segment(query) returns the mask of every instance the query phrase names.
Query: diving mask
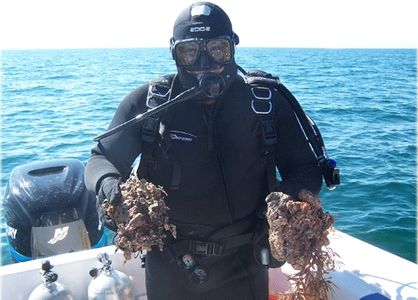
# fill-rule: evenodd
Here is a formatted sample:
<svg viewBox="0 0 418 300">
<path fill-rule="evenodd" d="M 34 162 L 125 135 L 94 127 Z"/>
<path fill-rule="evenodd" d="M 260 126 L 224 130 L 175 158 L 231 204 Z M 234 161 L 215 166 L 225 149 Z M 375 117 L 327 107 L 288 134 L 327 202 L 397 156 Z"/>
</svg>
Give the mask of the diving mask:
<svg viewBox="0 0 418 300">
<path fill-rule="evenodd" d="M 233 59 L 233 48 L 234 50 L 233 42 L 230 37 L 224 36 L 226 37 L 219 37 L 211 39 L 201 39 L 197 38 L 180 40 L 172 43 L 172 52 L 177 66 L 195 69 L 202 69 L 202 54 L 209 58 L 208 65 L 210 66 L 217 65 L 221 66 L 230 63 Z"/>
</svg>

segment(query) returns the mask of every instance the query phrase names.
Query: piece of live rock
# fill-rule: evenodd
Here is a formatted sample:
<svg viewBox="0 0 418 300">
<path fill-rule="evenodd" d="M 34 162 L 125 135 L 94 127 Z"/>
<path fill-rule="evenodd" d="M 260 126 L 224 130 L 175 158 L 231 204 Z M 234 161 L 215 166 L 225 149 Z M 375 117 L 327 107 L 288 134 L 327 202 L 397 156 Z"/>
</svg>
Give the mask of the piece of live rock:
<svg viewBox="0 0 418 300">
<path fill-rule="evenodd" d="M 298 272 L 290 276 L 290 280 L 294 283 L 294 291 L 292 299 L 318 299 L 327 300 L 332 283 L 327 279 L 323 277 L 335 268 L 335 263 L 334 259 L 336 255 L 328 246 L 329 245 L 328 234 L 335 219 L 327 212 L 323 212 L 319 198 L 315 195 L 307 191 L 302 191 L 299 195 L 299 200 L 295 200 L 289 195 L 279 192 L 274 192 L 268 195 L 266 199 L 267 205 L 267 211 L 266 215 L 269 226 L 269 242 L 272 254 L 278 261 L 286 261 Z"/>
<path fill-rule="evenodd" d="M 122 196 L 122 203 L 114 206 L 105 200 L 102 205 L 103 210 L 106 215 L 111 218 L 117 228 L 117 232 L 114 241 L 117 248 L 122 250 L 126 260 L 131 259 L 132 255 L 139 252 L 150 250 L 152 246 L 157 246 L 162 250 L 164 245 L 164 241 L 170 233 L 175 239 L 176 235 L 176 230 L 175 226 L 169 223 L 168 213 L 169 209 L 165 204 L 164 199 L 167 195 L 163 188 L 155 185 L 143 179 L 139 179 L 133 175 L 125 182 L 120 184 L 120 188 Z"/>
</svg>

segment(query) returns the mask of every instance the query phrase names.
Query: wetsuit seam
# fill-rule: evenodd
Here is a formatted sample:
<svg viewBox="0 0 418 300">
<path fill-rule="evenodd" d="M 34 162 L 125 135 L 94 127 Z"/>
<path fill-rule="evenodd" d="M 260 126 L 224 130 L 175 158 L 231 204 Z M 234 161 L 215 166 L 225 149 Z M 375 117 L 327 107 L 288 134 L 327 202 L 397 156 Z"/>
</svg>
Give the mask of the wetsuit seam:
<svg viewBox="0 0 418 300">
<path fill-rule="evenodd" d="M 210 128 L 208 134 L 213 135 L 209 138 L 212 142 L 213 150 L 217 165 L 217 167 L 222 184 L 223 188 L 224 196 L 228 209 L 231 224 L 234 221 L 235 217 L 234 209 L 232 201 L 229 195 L 225 177 L 224 171 L 222 167 L 222 161 L 221 148 L 218 140 L 219 138 L 217 129 L 215 123 L 216 117 L 217 119 L 219 108 L 219 104 L 214 107 L 209 108 L 208 113 L 208 120 L 207 124 Z"/>
<path fill-rule="evenodd" d="M 239 255 L 239 253 L 237 253 L 236 258 L 239 262 L 239 263 L 244 271 L 245 271 L 246 276 L 245 276 L 247 281 L 248 281 L 250 288 L 251 286 L 251 291 L 253 300 L 259 300 L 257 299 L 256 299 L 254 283 L 252 282 L 250 274 L 248 270 L 245 266 L 245 263 L 244 263 Z"/>
</svg>

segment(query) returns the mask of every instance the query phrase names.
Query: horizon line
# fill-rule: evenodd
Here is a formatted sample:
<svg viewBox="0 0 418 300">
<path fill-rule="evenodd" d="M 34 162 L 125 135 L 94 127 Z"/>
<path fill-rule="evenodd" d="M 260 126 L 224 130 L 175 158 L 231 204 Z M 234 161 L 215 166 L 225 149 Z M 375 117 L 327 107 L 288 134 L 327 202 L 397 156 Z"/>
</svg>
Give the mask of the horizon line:
<svg viewBox="0 0 418 300">
<path fill-rule="evenodd" d="M 386 50 L 418 50 L 418 46 L 410 46 L 400 47 L 386 46 L 382 47 L 368 46 L 343 46 L 339 47 L 321 46 L 241 46 L 236 49 L 252 49 L 256 48 L 265 49 L 331 49 L 339 50 L 350 49 L 379 50 L 377 49 Z M 1 46 L 0 51 L 13 51 L 36 50 L 102 50 L 109 49 L 107 50 L 116 49 L 165 49 L 169 50 L 169 46 L 118 46 L 114 47 L 106 46 L 100 47 L 33 47 L 29 48 L 23 47 L 8 47 L 4 48 Z"/>
</svg>

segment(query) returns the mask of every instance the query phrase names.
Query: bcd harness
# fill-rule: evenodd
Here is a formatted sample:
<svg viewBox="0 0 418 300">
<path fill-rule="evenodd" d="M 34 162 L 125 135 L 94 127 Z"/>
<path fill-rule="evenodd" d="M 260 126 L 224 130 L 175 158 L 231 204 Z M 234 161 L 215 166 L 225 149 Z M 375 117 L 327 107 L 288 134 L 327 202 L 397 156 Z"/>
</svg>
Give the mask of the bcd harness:
<svg viewBox="0 0 418 300">
<path fill-rule="evenodd" d="M 262 153 L 265 158 L 269 191 L 272 192 L 276 190 L 277 185 L 275 159 L 275 147 L 278 142 L 278 137 L 272 114 L 273 105 L 272 101 L 273 90 L 277 90 L 288 101 L 296 116 L 307 141 L 316 157 L 318 164 L 321 168 L 324 181 L 329 189 L 333 189 L 340 183 L 338 170 L 334 161 L 328 157 L 321 135 L 316 125 L 306 114 L 296 99 L 277 77 L 261 71 L 246 72 L 240 68 L 242 75 L 252 94 L 251 108 L 256 116 L 261 137 Z M 184 240 L 178 241 L 172 244 L 170 249 L 177 258 L 185 254 L 200 255 L 225 255 L 232 249 L 252 243 L 261 235 L 266 235 L 266 226 L 262 226 L 257 233 L 254 232 L 236 235 L 227 239 L 214 241 Z M 158 135 L 161 121 L 168 116 L 163 113 L 154 117 L 150 117 L 144 120 L 141 133 L 142 152 L 140 166 L 141 176 L 147 179 L 151 170 L 155 164 L 154 155 L 159 143 Z M 150 82 L 146 103 L 150 110 L 170 100 L 176 75 L 169 75 L 157 79 Z M 180 178 L 179 167 L 174 162 L 172 180 L 169 189 L 178 189 Z M 230 227 L 238 228 L 246 225 L 249 220 L 243 220 L 226 227 L 225 230 L 230 230 Z M 276 267 L 282 265 L 276 263 Z M 268 260 L 264 264 L 269 264 Z"/>
<path fill-rule="evenodd" d="M 274 157 L 274 148 L 278 141 L 276 130 L 271 112 L 273 107 L 271 100 L 272 98 L 272 90 L 274 89 L 281 93 L 289 103 L 312 150 L 316 157 L 318 164 L 321 168 L 323 177 L 327 187 L 332 190 L 340 183 L 339 171 L 336 167 L 336 162 L 329 158 L 320 131 L 314 122 L 304 111 L 297 100 L 289 90 L 280 82 L 279 78 L 271 75 L 262 71 L 254 71 L 246 72 L 240 67 L 245 82 L 249 85 L 253 98 L 251 102 L 251 108 L 257 117 L 261 134 L 262 151 L 267 161 L 267 170 L 270 192 L 275 191 L 276 179 Z M 152 117 L 150 117 L 144 120 L 141 135 L 142 144 L 141 165 L 141 175 L 146 178 L 148 177 L 150 168 L 154 165 L 154 153 L 159 132 L 160 123 L 165 113 Z M 168 75 L 157 79 L 150 82 L 146 103 L 146 106 L 150 109 L 154 108 L 170 100 L 174 82 L 175 75 Z M 174 175 L 172 182 L 171 188 L 178 187 L 178 178 Z"/>
</svg>

